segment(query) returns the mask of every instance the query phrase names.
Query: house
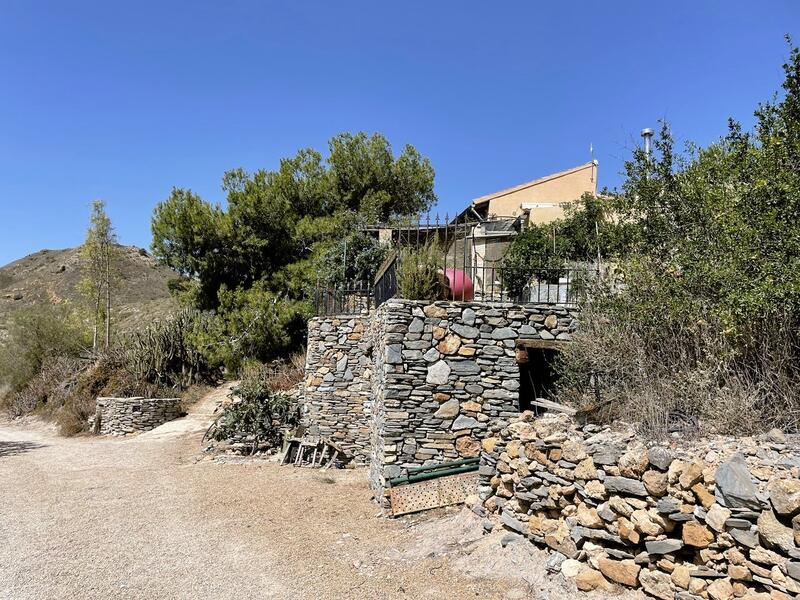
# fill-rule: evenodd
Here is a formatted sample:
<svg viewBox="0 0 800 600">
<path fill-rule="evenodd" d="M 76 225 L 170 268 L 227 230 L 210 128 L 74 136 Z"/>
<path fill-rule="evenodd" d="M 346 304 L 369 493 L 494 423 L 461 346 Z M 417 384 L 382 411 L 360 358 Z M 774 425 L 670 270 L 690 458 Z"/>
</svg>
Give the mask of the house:
<svg viewBox="0 0 800 600">
<path fill-rule="evenodd" d="M 594 160 L 584 164 L 476 198 L 471 203 L 471 208 L 484 219 L 518 218 L 526 216 L 525 221 L 536 224 L 547 223 L 562 217 L 564 213 L 563 205 L 577 201 L 584 193 L 597 194 L 597 180 L 598 162 Z"/>
</svg>

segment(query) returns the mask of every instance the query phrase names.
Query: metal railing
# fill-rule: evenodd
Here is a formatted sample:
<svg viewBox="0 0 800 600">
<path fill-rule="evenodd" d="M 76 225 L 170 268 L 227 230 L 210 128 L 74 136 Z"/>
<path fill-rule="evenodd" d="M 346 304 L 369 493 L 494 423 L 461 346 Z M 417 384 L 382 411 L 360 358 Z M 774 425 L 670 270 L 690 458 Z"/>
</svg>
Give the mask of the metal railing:
<svg viewBox="0 0 800 600">
<path fill-rule="evenodd" d="M 355 315 L 368 312 L 375 306 L 373 288 L 371 282 L 345 282 L 344 284 L 332 285 L 318 284 L 315 290 L 313 301 L 315 314 L 319 316 L 336 315 Z"/>
</svg>

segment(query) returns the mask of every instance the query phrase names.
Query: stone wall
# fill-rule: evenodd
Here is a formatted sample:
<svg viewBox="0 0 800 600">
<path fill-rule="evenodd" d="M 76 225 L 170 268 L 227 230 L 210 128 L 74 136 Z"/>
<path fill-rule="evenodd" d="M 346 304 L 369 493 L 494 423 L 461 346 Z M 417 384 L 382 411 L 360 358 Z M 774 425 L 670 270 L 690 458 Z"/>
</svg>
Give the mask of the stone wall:
<svg viewBox="0 0 800 600">
<path fill-rule="evenodd" d="M 577 326 L 576 315 L 565 308 L 547 305 L 520 306 L 507 303 L 422 302 L 392 299 L 377 310 L 371 326 L 375 342 L 371 421 L 371 482 L 380 495 L 385 492 L 386 480 L 400 475 L 403 468 L 475 456 L 480 453 L 480 440 L 488 436 L 494 421 L 516 417 L 519 413 L 520 372 L 514 353 L 520 340 L 568 340 Z"/>
<path fill-rule="evenodd" d="M 305 373 L 306 377 L 303 401 L 304 409 L 304 422 L 308 425 L 317 425 L 321 436 L 331 439 L 352 455 L 356 463 L 367 464 L 370 453 L 370 427 L 372 372 L 372 345 L 369 333 L 371 320 L 369 315 L 352 317 L 316 317 L 309 322 Z"/>
<path fill-rule="evenodd" d="M 613 430 L 595 425 L 578 426 L 569 417 L 549 415 L 536 419 L 528 411 L 510 423 L 494 422 L 482 443 L 480 498 L 472 509 L 487 517 L 486 530 L 501 525 L 553 551 L 548 566 L 574 579 L 579 590 L 606 589 L 615 584 L 640 588 L 655 598 L 728 600 L 735 597 L 770 600 L 800 597 L 800 442 L 775 431 L 758 439 L 711 438 L 690 442 L 674 439 L 664 444 L 645 441 L 618 423 Z"/>
<path fill-rule="evenodd" d="M 166 422 L 180 417 L 182 413 L 180 398 L 163 398 L 151 399 L 136 397 L 125 398 L 107 397 L 101 397 L 96 399 L 96 411 L 92 428 L 100 434 L 109 435 L 124 435 L 151 430 Z M 99 418 L 99 428 L 97 422 Z"/>
</svg>

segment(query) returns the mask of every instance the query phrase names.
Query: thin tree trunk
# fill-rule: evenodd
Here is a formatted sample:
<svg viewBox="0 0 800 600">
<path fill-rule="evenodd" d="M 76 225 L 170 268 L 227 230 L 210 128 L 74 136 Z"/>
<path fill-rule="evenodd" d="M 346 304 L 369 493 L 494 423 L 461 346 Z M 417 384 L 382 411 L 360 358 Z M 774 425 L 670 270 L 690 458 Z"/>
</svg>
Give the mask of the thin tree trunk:
<svg viewBox="0 0 800 600">
<path fill-rule="evenodd" d="M 95 308 L 93 318 L 93 354 L 97 355 L 98 341 L 98 326 L 99 314 L 101 298 L 101 292 L 98 286 L 97 293 L 95 297 Z"/>
<path fill-rule="evenodd" d="M 107 352 L 110 345 L 111 317 L 111 303 L 110 280 L 110 245 L 107 245 L 105 255 L 105 286 L 106 294 L 105 329 L 105 348 Z"/>
</svg>

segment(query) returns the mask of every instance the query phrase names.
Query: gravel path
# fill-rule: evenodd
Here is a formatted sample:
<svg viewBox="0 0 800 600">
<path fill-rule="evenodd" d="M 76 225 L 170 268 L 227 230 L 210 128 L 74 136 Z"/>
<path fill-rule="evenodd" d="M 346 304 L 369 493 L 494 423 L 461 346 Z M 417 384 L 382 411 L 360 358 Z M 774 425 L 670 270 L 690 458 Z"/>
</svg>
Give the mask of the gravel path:
<svg viewBox="0 0 800 600">
<path fill-rule="evenodd" d="M 419 527 L 404 521 L 377 518 L 363 470 L 326 472 L 281 467 L 266 461 L 219 461 L 198 457 L 200 437 L 225 390 L 217 390 L 195 406 L 190 416 L 131 439 L 60 438 L 43 425 L 0 425 L 0 598 L 39 599 L 262 598 L 516 598 L 529 596 L 510 580 L 467 577 L 448 553 L 419 554 Z"/>
</svg>

